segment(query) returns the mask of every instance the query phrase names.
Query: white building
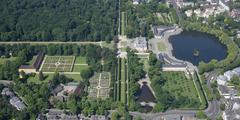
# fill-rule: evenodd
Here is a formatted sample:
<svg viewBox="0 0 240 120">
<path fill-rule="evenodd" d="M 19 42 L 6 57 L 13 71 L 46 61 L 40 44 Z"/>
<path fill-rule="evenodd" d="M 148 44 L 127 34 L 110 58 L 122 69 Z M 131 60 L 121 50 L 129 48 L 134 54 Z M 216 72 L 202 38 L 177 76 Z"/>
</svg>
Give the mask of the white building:
<svg viewBox="0 0 240 120">
<path fill-rule="evenodd" d="M 134 42 L 134 46 L 137 51 L 140 52 L 145 52 L 147 49 L 147 41 L 145 37 L 139 37 L 135 38 Z"/>
<path fill-rule="evenodd" d="M 192 10 L 189 10 L 185 11 L 185 13 L 187 17 L 191 17 L 193 13 L 193 11 Z"/>
<path fill-rule="evenodd" d="M 179 8 L 183 8 L 187 6 L 194 6 L 194 3 L 192 2 L 187 2 L 183 0 L 176 0 L 176 3 Z"/>
<path fill-rule="evenodd" d="M 218 85 L 222 85 L 226 86 L 227 84 L 227 77 L 222 75 L 221 75 L 217 77 L 217 81 Z"/>
<path fill-rule="evenodd" d="M 219 5 L 223 7 L 226 11 L 229 11 L 230 10 L 229 5 L 230 0 L 219 0 Z"/>
<path fill-rule="evenodd" d="M 136 5 L 140 4 L 140 0 L 133 0 L 133 4 Z"/>
<path fill-rule="evenodd" d="M 236 73 L 232 71 L 228 71 L 224 73 L 224 76 L 226 76 L 228 81 L 230 81 L 233 76 L 237 74 Z"/>
<path fill-rule="evenodd" d="M 219 4 L 219 0 L 207 0 L 207 3 L 208 1 L 211 5 L 215 5 Z"/>
<path fill-rule="evenodd" d="M 240 30 L 236 32 L 237 39 L 238 38 L 240 38 Z"/>
<path fill-rule="evenodd" d="M 240 99 L 234 99 L 228 102 L 229 105 L 226 105 L 227 109 L 224 111 L 222 116 L 223 120 L 240 120 Z M 232 107 L 229 107 L 230 106 Z"/>
</svg>

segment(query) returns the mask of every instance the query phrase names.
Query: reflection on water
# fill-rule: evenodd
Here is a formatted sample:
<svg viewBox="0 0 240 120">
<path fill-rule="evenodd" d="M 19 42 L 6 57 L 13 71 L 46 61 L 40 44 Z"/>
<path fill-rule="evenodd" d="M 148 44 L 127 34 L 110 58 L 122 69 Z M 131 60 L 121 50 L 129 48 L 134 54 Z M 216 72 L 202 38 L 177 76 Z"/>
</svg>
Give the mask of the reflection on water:
<svg viewBox="0 0 240 120">
<path fill-rule="evenodd" d="M 173 48 L 173 56 L 181 60 L 189 61 L 195 65 L 199 65 L 198 64 L 200 61 L 209 62 L 213 59 L 220 60 L 224 59 L 227 55 L 227 50 L 225 46 L 220 43 L 216 37 L 208 34 L 194 31 L 183 31 L 181 34 L 172 36 L 169 38 Z M 198 54 L 196 55 L 194 55 L 194 51 L 198 50 Z"/>
</svg>

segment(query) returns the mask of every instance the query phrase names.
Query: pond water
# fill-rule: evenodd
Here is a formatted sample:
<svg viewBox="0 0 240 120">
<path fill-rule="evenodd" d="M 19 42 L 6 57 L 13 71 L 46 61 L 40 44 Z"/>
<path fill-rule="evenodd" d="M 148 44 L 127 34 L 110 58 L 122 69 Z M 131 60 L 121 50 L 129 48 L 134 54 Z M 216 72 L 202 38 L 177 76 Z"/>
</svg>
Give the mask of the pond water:
<svg viewBox="0 0 240 120">
<path fill-rule="evenodd" d="M 198 65 L 200 61 L 209 62 L 213 59 L 215 59 L 219 61 L 227 57 L 227 48 L 218 41 L 218 37 L 217 39 L 215 36 L 207 34 L 208 33 L 203 33 L 195 31 L 184 31 L 180 34 L 176 35 L 170 37 L 169 39 L 171 44 L 172 44 L 173 50 L 172 52 L 174 57 L 175 56 L 178 59 L 191 62 L 192 63 L 195 65 Z"/>
</svg>

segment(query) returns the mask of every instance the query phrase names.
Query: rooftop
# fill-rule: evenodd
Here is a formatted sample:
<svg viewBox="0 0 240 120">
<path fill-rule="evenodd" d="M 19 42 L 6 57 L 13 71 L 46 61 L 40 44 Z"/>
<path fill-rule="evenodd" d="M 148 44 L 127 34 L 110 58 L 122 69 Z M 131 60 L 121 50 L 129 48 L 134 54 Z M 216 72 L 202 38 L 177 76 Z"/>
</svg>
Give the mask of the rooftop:
<svg viewBox="0 0 240 120">
<path fill-rule="evenodd" d="M 147 42 L 145 37 L 139 37 L 135 38 L 135 46 L 138 48 L 146 48 L 147 46 Z"/>
<path fill-rule="evenodd" d="M 163 36 L 166 31 L 170 30 L 174 30 L 175 27 L 173 26 L 165 26 L 161 25 L 159 26 L 154 26 L 152 27 L 153 31 L 153 34 L 156 36 Z"/>
<path fill-rule="evenodd" d="M 10 104 L 17 108 L 17 110 L 22 110 L 26 108 L 25 104 L 17 97 L 15 96 L 16 97 L 12 97 L 10 100 Z"/>
<path fill-rule="evenodd" d="M 33 64 L 31 65 L 22 65 L 18 68 L 21 69 L 39 69 L 39 68 L 41 64 L 45 54 L 43 52 L 39 52 Z"/>
<path fill-rule="evenodd" d="M 239 120 L 240 118 L 240 99 L 234 99 L 230 101 L 229 100 L 229 104 L 230 104 L 226 110 L 224 111 L 224 115 L 223 115 L 225 119 L 230 120 Z"/>
<path fill-rule="evenodd" d="M 220 85 L 218 86 L 219 92 L 223 95 L 236 95 L 237 93 L 237 92 L 234 88 L 226 86 Z"/>
<path fill-rule="evenodd" d="M 10 89 L 6 87 L 6 88 L 3 89 L 1 93 L 3 95 L 10 96 L 14 96 L 14 94 Z"/>
</svg>

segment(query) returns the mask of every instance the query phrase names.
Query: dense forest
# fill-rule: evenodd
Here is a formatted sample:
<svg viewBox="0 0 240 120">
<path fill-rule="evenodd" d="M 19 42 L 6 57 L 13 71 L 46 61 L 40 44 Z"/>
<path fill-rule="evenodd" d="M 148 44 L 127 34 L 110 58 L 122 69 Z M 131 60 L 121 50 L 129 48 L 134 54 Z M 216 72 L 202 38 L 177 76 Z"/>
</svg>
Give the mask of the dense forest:
<svg viewBox="0 0 240 120">
<path fill-rule="evenodd" d="M 159 2 L 159 0 L 152 0 L 149 2 L 142 2 L 142 4 L 137 5 L 133 5 L 131 0 L 121 0 L 121 11 L 125 12 L 126 14 L 126 36 L 130 38 L 139 37 L 137 36 L 142 36 L 150 38 L 154 37 L 153 36 L 153 34 L 151 30 L 151 25 L 169 25 L 166 23 L 162 22 L 159 18 L 157 14 L 171 14 L 173 17 L 173 23 L 178 23 L 178 19 L 174 9 L 167 6 L 166 4 Z"/>
<path fill-rule="evenodd" d="M 117 2 L 114 0 L 49 0 L 5 0 L 0 2 L 0 41 L 25 41 L 29 40 L 36 41 L 47 41 L 51 40 L 62 41 L 83 41 L 87 40 L 89 41 L 112 40 L 112 39 L 116 33 L 117 26 Z"/>
</svg>

